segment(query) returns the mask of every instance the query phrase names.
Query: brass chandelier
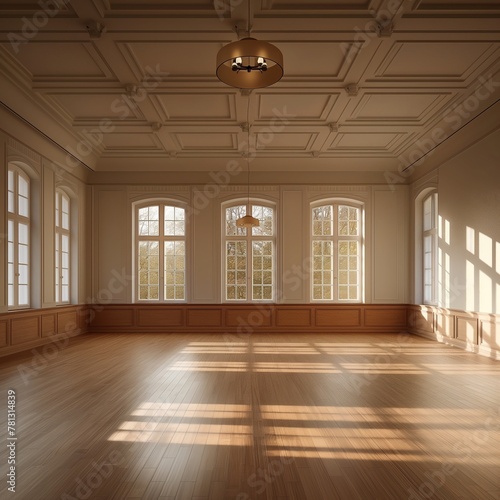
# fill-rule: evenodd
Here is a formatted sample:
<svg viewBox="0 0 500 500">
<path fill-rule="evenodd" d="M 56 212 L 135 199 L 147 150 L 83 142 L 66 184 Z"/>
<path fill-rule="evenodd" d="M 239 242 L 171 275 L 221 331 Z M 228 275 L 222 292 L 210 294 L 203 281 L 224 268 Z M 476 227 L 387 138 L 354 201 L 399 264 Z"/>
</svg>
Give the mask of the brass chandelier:
<svg viewBox="0 0 500 500">
<path fill-rule="evenodd" d="M 248 11 L 247 28 L 248 36 L 237 41 L 227 44 L 218 51 L 216 63 L 216 76 L 224 83 L 230 86 L 241 89 L 256 89 L 270 86 L 279 81 L 284 74 L 282 53 L 278 48 L 270 43 L 250 37 L 250 0 L 247 0 Z"/>
</svg>

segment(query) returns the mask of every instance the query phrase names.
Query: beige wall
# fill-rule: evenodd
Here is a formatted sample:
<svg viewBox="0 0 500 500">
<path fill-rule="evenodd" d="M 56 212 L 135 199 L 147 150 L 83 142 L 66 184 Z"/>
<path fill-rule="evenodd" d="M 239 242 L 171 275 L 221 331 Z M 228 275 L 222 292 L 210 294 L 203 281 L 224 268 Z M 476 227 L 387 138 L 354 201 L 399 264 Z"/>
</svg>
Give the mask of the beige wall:
<svg viewBox="0 0 500 500">
<path fill-rule="evenodd" d="M 409 299 L 409 258 L 408 253 L 409 231 L 409 191 L 407 186 L 357 185 L 346 186 L 332 184 L 318 186 L 282 185 L 252 186 L 250 196 L 274 203 L 277 211 L 277 297 L 279 303 L 306 303 L 310 301 L 309 280 L 309 234 L 310 230 L 309 217 L 310 203 L 324 198 L 355 199 L 364 204 L 366 221 L 365 286 L 365 300 L 369 303 L 406 303 Z M 190 248 L 188 266 L 189 301 L 193 303 L 221 303 L 221 204 L 230 199 L 246 197 L 246 186 L 218 186 L 207 189 L 207 185 L 92 185 L 93 297 L 100 304 L 126 303 L 133 300 L 132 257 L 132 223 L 133 204 L 142 200 L 162 197 L 182 202 L 192 207 L 188 230 Z M 118 173 L 115 180 L 121 182 Z"/>
<path fill-rule="evenodd" d="M 54 285 L 55 263 L 54 248 L 55 192 L 57 188 L 63 189 L 71 196 L 72 223 L 74 228 L 72 252 L 77 256 L 78 268 L 74 270 L 71 282 L 71 303 L 76 304 L 85 302 L 86 294 L 85 266 L 86 258 L 84 233 L 86 224 L 85 212 L 86 204 L 85 186 L 81 167 L 71 169 L 65 162 L 65 156 L 59 148 L 18 119 L 1 111 L 0 116 L 3 129 L 0 133 L 0 204 L 2 216 L 7 210 L 5 191 L 8 164 L 12 162 L 22 167 L 31 178 L 31 220 L 33 224 L 31 246 L 31 307 L 38 308 L 51 307 L 55 305 L 55 292 Z M 0 249 L 0 284 L 0 312 L 7 312 L 7 296 L 6 291 L 7 265 L 6 244 L 1 244 Z M 0 234 L 3 243 L 7 232 L 5 217 L 3 215 L 0 219 Z"/>
<path fill-rule="evenodd" d="M 424 189 L 431 187 L 438 188 L 438 208 L 440 221 L 439 240 L 440 264 L 438 268 L 439 277 L 438 292 L 439 301 L 438 306 L 460 310 L 500 314 L 500 147 L 500 131 L 497 130 L 442 165 L 425 179 L 420 180 L 412 185 L 412 200 Z M 414 264 L 418 269 L 418 237 L 414 242 Z M 416 276 L 414 302 L 419 303 L 419 276 Z M 413 220 L 417 216 L 414 209 Z"/>
</svg>

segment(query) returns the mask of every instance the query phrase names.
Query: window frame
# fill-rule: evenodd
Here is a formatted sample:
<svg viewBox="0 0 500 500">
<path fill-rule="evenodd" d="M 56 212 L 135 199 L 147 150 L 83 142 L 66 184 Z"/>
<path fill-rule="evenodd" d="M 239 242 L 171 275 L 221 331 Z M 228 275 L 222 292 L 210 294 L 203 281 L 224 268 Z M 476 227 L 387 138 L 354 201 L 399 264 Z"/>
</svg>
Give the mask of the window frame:
<svg viewBox="0 0 500 500">
<path fill-rule="evenodd" d="M 57 187 L 55 195 L 55 245 L 54 249 L 55 265 L 54 273 L 55 277 L 55 303 L 58 305 L 67 305 L 71 303 L 71 280 L 73 252 L 72 251 L 72 216 L 71 197 L 63 190 Z M 63 258 L 62 245 L 64 237 L 67 237 L 68 247 L 67 283 L 64 283 L 61 274 Z M 68 205 L 68 228 L 63 228 L 63 219 L 62 202 L 65 198 Z M 68 300 L 62 300 L 62 291 L 64 286 L 67 286 L 67 290 Z"/>
<path fill-rule="evenodd" d="M 7 248 L 7 310 L 31 309 L 32 265 L 31 259 L 32 255 L 32 237 L 31 233 L 32 223 L 31 213 L 32 199 L 32 185 L 30 176 L 20 167 L 10 162 L 7 169 L 7 176 L 13 175 L 13 212 L 9 210 L 9 202 L 7 199 L 7 246 L 12 242 L 13 248 L 12 262 L 9 261 L 9 252 Z M 19 228 L 20 224 L 27 225 L 27 231 L 27 264 L 19 264 Z M 27 286 L 27 304 L 19 304 L 19 286 Z M 27 216 L 21 215 L 19 208 L 19 197 L 27 198 Z M 20 272 L 20 265 L 25 265 L 27 268 L 27 274 L 26 283 L 19 284 Z M 21 178 L 27 183 L 27 196 L 20 195 L 19 190 L 19 178 Z M 13 288 L 13 303 L 10 305 L 9 288 L 11 285 Z M 13 279 L 12 284 L 10 281 L 9 264 L 13 265 Z M 12 241 L 10 238 L 9 228 L 11 222 L 13 228 Z M 7 187 L 7 198 L 9 198 L 10 191 L 8 178 Z"/>
<path fill-rule="evenodd" d="M 275 303 L 277 296 L 277 240 L 278 228 L 277 205 L 273 202 L 268 200 L 257 198 L 236 198 L 225 201 L 221 205 L 221 303 L 236 304 L 252 304 Z M 248 229 L 246 235 L 240 235 L 228 236 L 226 233 L 226 209 L 239 206 L 245 207 L 245 213 L 253 213 L 253 206 L 271 208 L 273 212 L 273 232 L 272 236 L 254 235 Z M 246 299 L 232 299 L 227 297 L 227 249 L 227 241 L 245 241 L 247 245 L 246 266 L 245 271 L 247 275 L 246 282 Z M 272 244 L 272 288 L 271 299 L 253 299 L 253 241 L 270 241 Z"/>
<path fill-rule="evenodd" d="M 140 303 L 164 304 L 175 303 L 187 303 L 189 295 L 188 277 L 189 275 L 188 267 L 189 255 L 189 225 L 187 204 L 181 201 L 163 198 L 142 200 L 133 204 L 133 278 L 133 303 Z M 139 243 L 142 241 L 158 241 L 159 248 L 158 287 L 158 299 L 140 299 L 139 258 Z M 180 299 L 169 299 L 165 298 L 165 243 L 169 241 L 184 241 L 184 298 Z M 158 217 L 159 225 L 159 235 L 139 235 L 139 211 L 144 208 L 153 207 L 158 205 L 159 211 Z M 165 221 L 164 217 L 165 207 L 178 208 L 184 210 L 184 235 L 165 235 L 164 225 Z"/>
<path fill-rule="evenodd" d="M 324 198 L 310 202 L 309 209 L 309 221 L 310 225 L 309 232 L 310 272 L 309 286 L 310 302 L 318 304 L 329 304 L 333 303 L 337 304 L 364 303 L 365 297 L 365 256 L 366 252 L 365 231 L 365 206 L 364 202 L 354 199 L 346 198 Z M 359 248 L 358 263 L 359 269 L 358 276 L 357 291 L 358 298 L 354 299 L 339 299 L 339 283 L 338 279 L 339 271 L 339 256 L 338 252 L 339 244 L 339 240 L 354 241 L 358 242 Z M 332 246 L 332 252 L 331 256 L 333 263 L 331 273 L 331 298 L 324 298 L 318 299 L 314 298 L 314 254 L 313 247 L 315 241 L 330 241 Z M 338 218 L 338 212 L 340 205 L 359 210 L 358 227 L 358 235 L 339 235 L 337 230 Z M 322 235 L 314 236 L 314 231 L 313 210 L 325 206 L 332 206 L 332 235 Z"/>
<path fill-rule="evenodd" d="M 438 192 L 434 190 L 425 195 L 422 199 L 421 204 L 421 215 L 422 219 L 421 228 L 421 257 L 422 303 L 426 305 L 438 305 Z M 430 215 L 431 226 L 426 230 L 426 201 L 430 201 L 431 208 Z M 430 268 L 426 266 L 426 254 L 430 254 Z M 430 239 L 430 251 L 426 251 L 426 239 Z M 426 296 L 426 287 L 430 286 L 430 301 Z M 430 270 L 430 284 L 426 279 L 426 271 Z"/>
</svg>

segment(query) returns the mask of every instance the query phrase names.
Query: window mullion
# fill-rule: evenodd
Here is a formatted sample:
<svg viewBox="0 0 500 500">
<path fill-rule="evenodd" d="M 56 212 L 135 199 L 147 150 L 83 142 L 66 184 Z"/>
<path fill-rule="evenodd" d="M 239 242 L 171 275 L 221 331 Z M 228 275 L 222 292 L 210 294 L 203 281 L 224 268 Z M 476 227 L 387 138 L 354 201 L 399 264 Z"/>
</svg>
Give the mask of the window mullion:
<svg viewBox="0 0 500 500">
<path fill-rule="evenodd" d="M 333 257 L 332 255 L 333 283 L 333 288 L 332 299 L 335 303 L 339 301 L 339 275 L 338 262 L 339 258 L 338 231 L 338 204 L 333 204 L 333 218 L 332 243 Z"/>
<path fill-rule="evenodd" d="M 246 241 L 247 239 L 247 251 L 246 249 L 247 257 L 247 264 L 246 268 L 247 276 L 247 287 L 246 302 L 253 302 L 253 240 L 252 229 L 248 227 Z M 250 206 L 246 209 L 250 210 Z M 250 211 L 246 213 L 251 213 Z"/>
<path fill-rule="evenodd" d="M 14 210 L 15 214 L 13 218 L 13 251 L 14 273 L 14 307 L 19 307 L 19 293 L 18 289 L 19 285 L 19 255 L 18 224 L 19 224 L 17 214 L 18 206 L 17 193 L 15 196 L 15 205 Z M 15 184 L 17 187 L 17 182 Z"/>
<path fill-rule="evenodd" d="M 159 243 L 158 256 L 159 261 L 158 274 L 158 284 L 159 288 L 158 297 L 160 302 L 163 302 L 165 299 L 165 272 L 164 268 L 165 264 L 165 241 L 166 243 L 165 229 L 164 204 L 159 202 L 159 210 L 158 233 L 158 239 Z"/>
</svg>

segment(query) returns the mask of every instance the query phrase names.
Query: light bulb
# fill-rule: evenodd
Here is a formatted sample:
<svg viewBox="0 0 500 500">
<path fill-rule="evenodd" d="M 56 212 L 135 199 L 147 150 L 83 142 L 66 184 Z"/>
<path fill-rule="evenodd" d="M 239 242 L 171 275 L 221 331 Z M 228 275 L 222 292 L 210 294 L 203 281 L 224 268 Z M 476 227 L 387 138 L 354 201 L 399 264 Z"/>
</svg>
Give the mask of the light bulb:
<svg viewBox="0 0 500 500">
<path fill-rule="evenodd" d="M 235 60 L 238 65 L 242 65 L 242 57 L 236 57 L 236 59 Z"/>
</svg>

